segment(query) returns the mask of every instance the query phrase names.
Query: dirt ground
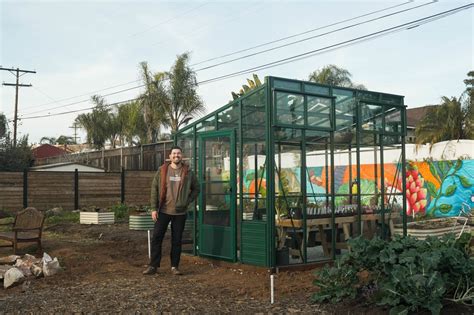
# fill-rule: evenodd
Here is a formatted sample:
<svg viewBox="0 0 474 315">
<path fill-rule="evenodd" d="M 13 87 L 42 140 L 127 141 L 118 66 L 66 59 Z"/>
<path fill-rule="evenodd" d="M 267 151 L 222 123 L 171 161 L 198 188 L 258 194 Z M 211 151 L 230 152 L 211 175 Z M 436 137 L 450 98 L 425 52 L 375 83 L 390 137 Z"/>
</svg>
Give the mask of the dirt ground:
<svg viewBox="0 0 474 315">
<path fill-rule="evenodd" d="M 182 256 L 180 268 L 183 272 L 184 276 L 174 276 L 170 274 L 169 255 L 169 238 L 164 241 L 164 256 L 161 269 L 157 275 L 145 276 L 141 274 L 148 260 L 147 247 L 147 234 L 143 231 L 130 231 L 126 223 L 104 226 L 63 223 L 45 228 L 43 250 L 53 257 L 58 257 L 63 271 L 53 276 L 39 279 L 31 278 L 21 284 L 8 289 L 0 288 L 0 313 L 62 313 L 66 312 L 109 313 L 113 312 L 136 313 L 164 312 L 195 313 L 297 313 L 320 314 L 388 314 L 386 310 L 369 308 L 362 305 L 313 305 L 310 298 L 315 289 L 313 285 L 313 271 L 284 271 L 277 273 L 275 281 L 275 303 L 270 305 L 270 278 L 268 269 L 244 266 L 239 264 L 223 263 L 187 255 Z M 11 255 L 11 249 L 0 248 L 0 256 Z M 22 247 L 22 253 L 30 251 L 36 247 Z"/>
</svg>

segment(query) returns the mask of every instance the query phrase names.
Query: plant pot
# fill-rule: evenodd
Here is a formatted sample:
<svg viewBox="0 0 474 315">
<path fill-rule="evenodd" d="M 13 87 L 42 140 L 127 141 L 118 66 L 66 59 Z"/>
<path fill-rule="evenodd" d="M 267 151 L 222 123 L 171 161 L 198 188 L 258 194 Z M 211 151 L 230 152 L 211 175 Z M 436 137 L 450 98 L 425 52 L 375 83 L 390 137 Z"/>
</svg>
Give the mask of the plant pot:
<svg viewBox="0 0 474 315">
<path fill-rule="evenodd" d="M 145 214 L 147 215 L 130 215 L 129 218 L 129 229 L 132 230 L 153 230 L 154 226 L 154 222 L 150 214 Z"/>
<path fill-rule="evenodd" d="M 429 236 L 434 236 L 438 237 L 446 234 L 453 233 L 458 237 L 462 230 L 463 232 L 464 221 L 460 221 L 456 222 L 456 219 L 448 218 L 444 218 L 440 219 L 436 219 L 414 222 L 407 223 L 407 234 L 421 240 L 425 239 Z M 403 224 L 394 224 L 392 230 L 392 235 L 403 235 Z M 464 228 L 464 232 L 470 232 L 470 228 L 467 224 Z M 439 226 L 437 227 L 437 223 Z"/>
<path fill-rule="evenodd" d="M 80 223 L 83 224 L 114 224 L 115 222 L 114 212 L 80 212 Z"/>
</svg>

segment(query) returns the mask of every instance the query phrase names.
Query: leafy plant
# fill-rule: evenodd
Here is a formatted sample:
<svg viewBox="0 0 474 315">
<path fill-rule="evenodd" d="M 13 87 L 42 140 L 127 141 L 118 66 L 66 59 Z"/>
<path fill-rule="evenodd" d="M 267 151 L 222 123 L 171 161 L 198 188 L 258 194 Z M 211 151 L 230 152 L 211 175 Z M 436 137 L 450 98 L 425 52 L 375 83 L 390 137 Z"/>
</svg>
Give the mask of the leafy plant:
<svg viewBox="0 0 474 315">
<path fill-rule="evenodd" d="M 112 212 L 114 212 L 115 219 L 118 220 L 127 219 L 129 215 L 129 208 L 127 205 L 123 204 L 118 204 L 111 207 Z"/>
<path fill-rule="evenodd" d="M 472 303 L 474 295 L 474 260 L 469 257 L 469 244 L 472 237 L 469 233 L 465 233 L 456 241 L 454 234 L 446 235 L 440 238 L 429 237 L 425 240 L 418 240 L 412 237 L 406 237 L 396 236 L 392 241 L 385 241 L 377 237 L 370 240 L 359 237 L 349 241 L 350 252 L 342 256 L 335 267 L 330 268 L 326 267 L 316 272 L 318 279 L 315 283 L 321 290 L 313 295 L 313 300 L 320 302 L 326 301 L 337 302 L 344 298 L 353 298 L 357 295 L 371 303 L 387 306 L 391 308 L 390 314 L 407 314 L 424 308 L 429 310 L 433 314 L 439 314 L 442 307 L 443 300 L 449 300 L 455 302 Z M 367 274 L 364 281 L 353 276 L 362 272 Z"/>
</svg>

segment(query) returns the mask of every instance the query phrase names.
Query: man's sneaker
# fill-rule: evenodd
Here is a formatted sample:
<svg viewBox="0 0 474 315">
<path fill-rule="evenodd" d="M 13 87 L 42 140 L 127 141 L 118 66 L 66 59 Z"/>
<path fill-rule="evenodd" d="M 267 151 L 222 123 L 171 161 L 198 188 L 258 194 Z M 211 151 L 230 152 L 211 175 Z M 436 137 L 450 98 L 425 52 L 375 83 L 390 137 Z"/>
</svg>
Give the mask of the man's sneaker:
<svg viewBox="0 0 474 315">
<path fill-rule="evenodd" d="M 182 275 L 182 273 L 178 268 L 174 267 L 171 268 L 171 273 L 174 275 Z"/>
<path fill-rule="evenodd" d="M 148 266 L 146 270 L 144 272 L 143 270 L 143 275 L 151 275 L 156 274 L 157 270 L 157 268 L 156 267 Z"/>
</svg>

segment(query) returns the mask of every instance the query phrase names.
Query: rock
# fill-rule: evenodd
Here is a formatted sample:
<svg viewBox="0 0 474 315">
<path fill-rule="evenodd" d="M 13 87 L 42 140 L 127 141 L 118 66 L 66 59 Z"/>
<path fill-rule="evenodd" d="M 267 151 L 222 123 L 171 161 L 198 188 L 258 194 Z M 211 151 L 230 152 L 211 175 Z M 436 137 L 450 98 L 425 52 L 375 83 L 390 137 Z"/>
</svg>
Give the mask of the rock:
<svg viewBox="0 0 474 315">
<path fill-rule="evenodd" d="M 60 269 L 59 262 L 56 257 L 53 259 L 46 253 L 44 253 L 43 256 L 43 272 L 45 276 L 50 276 L 56 274 Z"/>
<path fill-rule="evenodd" d="M 24 280 L 24 276 L 23 274 L 18 268 L 14 267 L 12 267 L 5 273 L 4 278 L 4 288 L 7 288 L 11 286 L 15 283 L 22 281 L 23 278 Z"/>
<path fill-rule="evenodd" d="M 40 265 L 34 264 L 30 267 L 31 274 L 32 273 L 36 278 L 43 276 L 43 269 Z"/>
<path fill-rule="evenodd" d="M 0 279 L 3 279 L 6 272 L 7 271 L 13 267 L 10 265 L 0 265 Z"/>
<path fill-rule="evenodd" d="M 14 264 L 17 259 L 21 257 L 22 256 L 13 255 L 9 255 L 11 256 L 0 257 L 0 264 Z"/>
<path fill-rule="evenodd" d="M 30 266 L 32 265 L 27 262 L 29 261 L 23 261 L 22 259 L 18 259 L 15 264 L 14 266 L 18 269 L 23 273 L 23 275 L 27 277 L 31 275 Z"/>
</svg>

